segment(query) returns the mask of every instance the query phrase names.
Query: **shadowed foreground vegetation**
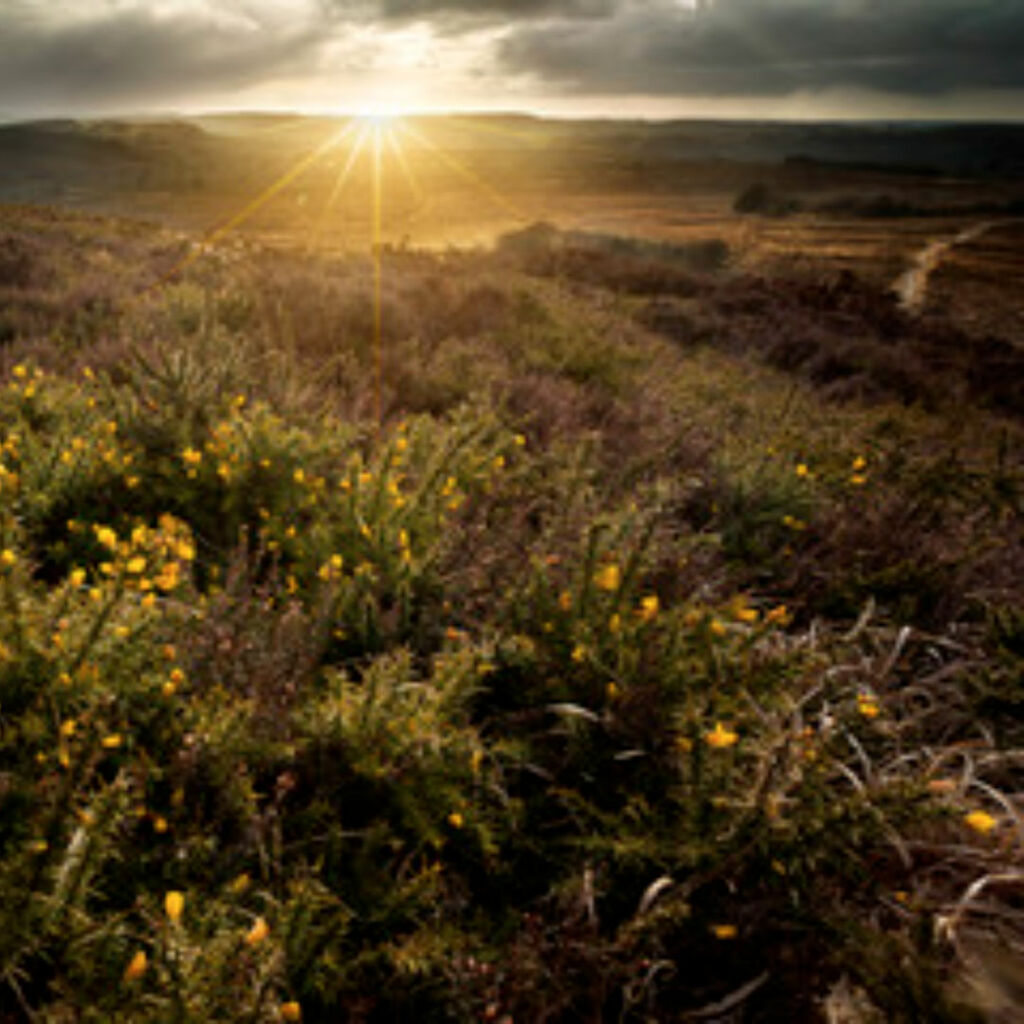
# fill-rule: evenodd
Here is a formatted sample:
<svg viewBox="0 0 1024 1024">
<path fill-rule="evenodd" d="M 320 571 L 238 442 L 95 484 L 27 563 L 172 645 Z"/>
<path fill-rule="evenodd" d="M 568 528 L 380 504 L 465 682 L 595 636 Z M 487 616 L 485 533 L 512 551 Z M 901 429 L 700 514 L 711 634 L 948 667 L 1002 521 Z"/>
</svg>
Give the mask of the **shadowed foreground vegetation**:
<svg viewBox="0 0 1024 1024">
<path fill-rule="evenodd" d="M 0 238 L 0 604 L 0 1021 L 268 1021 L 1018 1020 L 1021 1009 L 1024 653 L 1021 429 L 1008 398 L 1020 351 L 1007 341 L 1002 372 L 980 383 L 962 350 L 931 324 L 906 317 L 860 282 L 757 281 L 728 271 L 719 248 L 680 253 L 585 239 L 508 241 L 493 254 L 387 252 L 383 304 L 383 425 L 373 423 L 372 276 L 366 263 L 236 247 L 215 251 L 164 286 L 143 292 L 187 252 L 183 238 L 138 225 L 8 208 Z"/>
</svg>

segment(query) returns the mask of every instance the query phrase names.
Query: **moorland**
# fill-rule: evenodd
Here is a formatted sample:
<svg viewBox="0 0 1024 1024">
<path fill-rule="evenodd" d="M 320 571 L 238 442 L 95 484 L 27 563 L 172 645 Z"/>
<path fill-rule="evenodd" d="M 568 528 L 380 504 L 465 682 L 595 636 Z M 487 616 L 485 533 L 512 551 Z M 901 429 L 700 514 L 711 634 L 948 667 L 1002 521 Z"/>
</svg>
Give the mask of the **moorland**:
<svg viewBox="0 0 1024 1024">
<path fill-rule="evenodd" d="M 1 126 L 0 137 L 0 1020 L 71 1021 L 1019 1021 L 1024 1010 L 1024 838 L 1023 221 L 1024 131 L 1006 127 L 576 123 L 505 117 L 341 123 L 275 114 Z"/>
</svg>

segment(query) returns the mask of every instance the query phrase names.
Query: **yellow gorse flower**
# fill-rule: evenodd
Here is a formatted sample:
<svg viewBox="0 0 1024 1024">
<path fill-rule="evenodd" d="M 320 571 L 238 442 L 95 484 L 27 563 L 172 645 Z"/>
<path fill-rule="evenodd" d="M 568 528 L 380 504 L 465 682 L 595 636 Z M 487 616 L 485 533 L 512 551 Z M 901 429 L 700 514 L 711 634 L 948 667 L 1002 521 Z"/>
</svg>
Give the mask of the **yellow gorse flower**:
<svg viewBox="0 0 1024 1024">
<path fill-rule="evenodd" d="M 165 896 L 164 906 L 167 917 L 174 924 L 179 924 L 184 908 L 184 895 L 179 891 L 168 891 Z"/>
<path fill-rule="evenodd" d="M 750 606 L 746 595 L 740 594 L 731 601 L 729 610 L 734 620 L 749 624 L 757 623 L 759 616 L 758 611 Z"/>
<path fill-rule="evenodd" d="M 146 953 L 142 950 L 138 950 L 133 956 L 126 967 L 123 973 L 123 981 L 128 982 L 136 980 L 146 972 L 148 965 L 148 961 Z"/>
<path fill-rule="evenodd" d="M 737 743 L 739 737 L 737 733 L 728 729 L 720 721 L 715 724 L 714 729 L 705 734 L 705 742 L 714 749 L 723 749 L 732 746 Z"/>
<path fill-rule="evenodd" d="M 976 810 L 968 814 L 963 818 L 966 824 L 975 831 L 985 836 L 994 829 L 998 824 L 997 819 L 988 813 L 982 810 Z"/>
<path fill-rule="evenodd" d="M 292 1022 L 296 1022 L 301 1021 L 302 1016 L 300 1003 L 294 1001 L 289 1001 L 281 1004 L 280 1009 L 281 1018 L 285 1021 Z"/>
<path fill-rule="evenodd" d="M 177 562 L 168 562 L 163 567 L 160 572 L 154 579 L 155 586 L 164 592 L 173 590 L 180 584 L 180 569 Z"/>
<path fill-rule="evenodd" d="M 98 542 L 104 547 L 111 551 L 116 550 L 118 543 L 117 533 L 112 528 L 97 526 L 95 529 L 95 535 Z"/>
<path fill-rule="evenodd" d="M 241 873 L 230 883 L 229 888 L 230 892 L 236 895 L 242 894 L 249 888 L 251 881 L 250 876 L 246 873 Z"/>
<path fill-rule="evenodd" d="M 609 564 L 597 571 L 594 576 L 594 581 L 596 586 L 601 589 L 610 592 L 617 591 L 621 584 L 621 573 L 619 567 L 614 564 Z"/>
<path fill-rule="evenodd" d="M 252 946 L 257 945 L 266 939 L 270 932 L 269 926 L 263 917 L 257 917 L 255 921 L 245 937 L 245 944 Z"/>
<path fill-rule="evenodd" d="M 867 718 L 872 719 L 878 716 L 880 712 L 879 706 L 875 699 L 867 694 L 860 694 L 857 699 L 858 710 L 861 715 Z"/>
</svg>

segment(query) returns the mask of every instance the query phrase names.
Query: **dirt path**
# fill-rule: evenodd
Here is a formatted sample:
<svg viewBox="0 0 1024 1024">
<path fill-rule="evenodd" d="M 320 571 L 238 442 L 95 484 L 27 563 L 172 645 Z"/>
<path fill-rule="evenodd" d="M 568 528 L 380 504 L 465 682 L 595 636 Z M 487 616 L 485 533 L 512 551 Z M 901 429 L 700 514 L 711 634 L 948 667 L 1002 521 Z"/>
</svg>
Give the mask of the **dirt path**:
<svg viewBox="0 0 1024 1024">
<path fill-rule="evenodd" d="M 933 240 L 916 254 L 911 267 L 897 279 L 893 287 L 900 300 L 900 304 L 905 311 L 914 312 L 922 308 L 927 296 L 927 287 L 930 276 L 938 267 L 945 255 L 953 248 L 977 238 L 996 226 L 996 222 L 988 221 L 974 225 L 963 230 L 955 236 Z"/>
</svg>

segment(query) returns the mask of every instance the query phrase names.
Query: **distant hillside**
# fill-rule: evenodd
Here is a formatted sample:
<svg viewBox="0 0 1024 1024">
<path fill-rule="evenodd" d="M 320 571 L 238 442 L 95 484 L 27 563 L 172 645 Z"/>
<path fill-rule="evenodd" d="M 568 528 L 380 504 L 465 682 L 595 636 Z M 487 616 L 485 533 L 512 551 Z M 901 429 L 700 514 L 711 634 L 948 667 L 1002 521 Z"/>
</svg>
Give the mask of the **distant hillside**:
<svg viewBox="0 0 1024 1024">
<path fill-rule="evenodd" d="M 1024 181 L 1024 125 L 863 125 L 718 122 L 553 121 L 515 115 L 412 118 L 411 127 L 428 133 L 439 148 L 482 162 L 488 174 L 514 174 L 550 188 L 552 183 L 589 188 L 637 185 L 668 190 L 687 188 L 689 183 L 679 178 L 680 168 L 728 164 L 802 167 Z M 184 192 L 245 187 L 281 171 L 325 139 L 334 126 L 330 118 L 279 114 L 243 113 L 186 118 L 82 121 L 56 120 L 0 125 L 0 200 L 60 202 L 105 208 L 110 196 L 152 192 Z"/>
<path fill-rule="evenodd" d="M 196 125 L 181 121 L 141 122 L 113 121 L 87 122 L 57 120 L 0 126 L 0 197 L 8 200 L 76 202 L 120 192 L 155 187 L 194 187 L 203 184 L 203 168 L 211 162 L 206 133 Z"/>
</svg>

